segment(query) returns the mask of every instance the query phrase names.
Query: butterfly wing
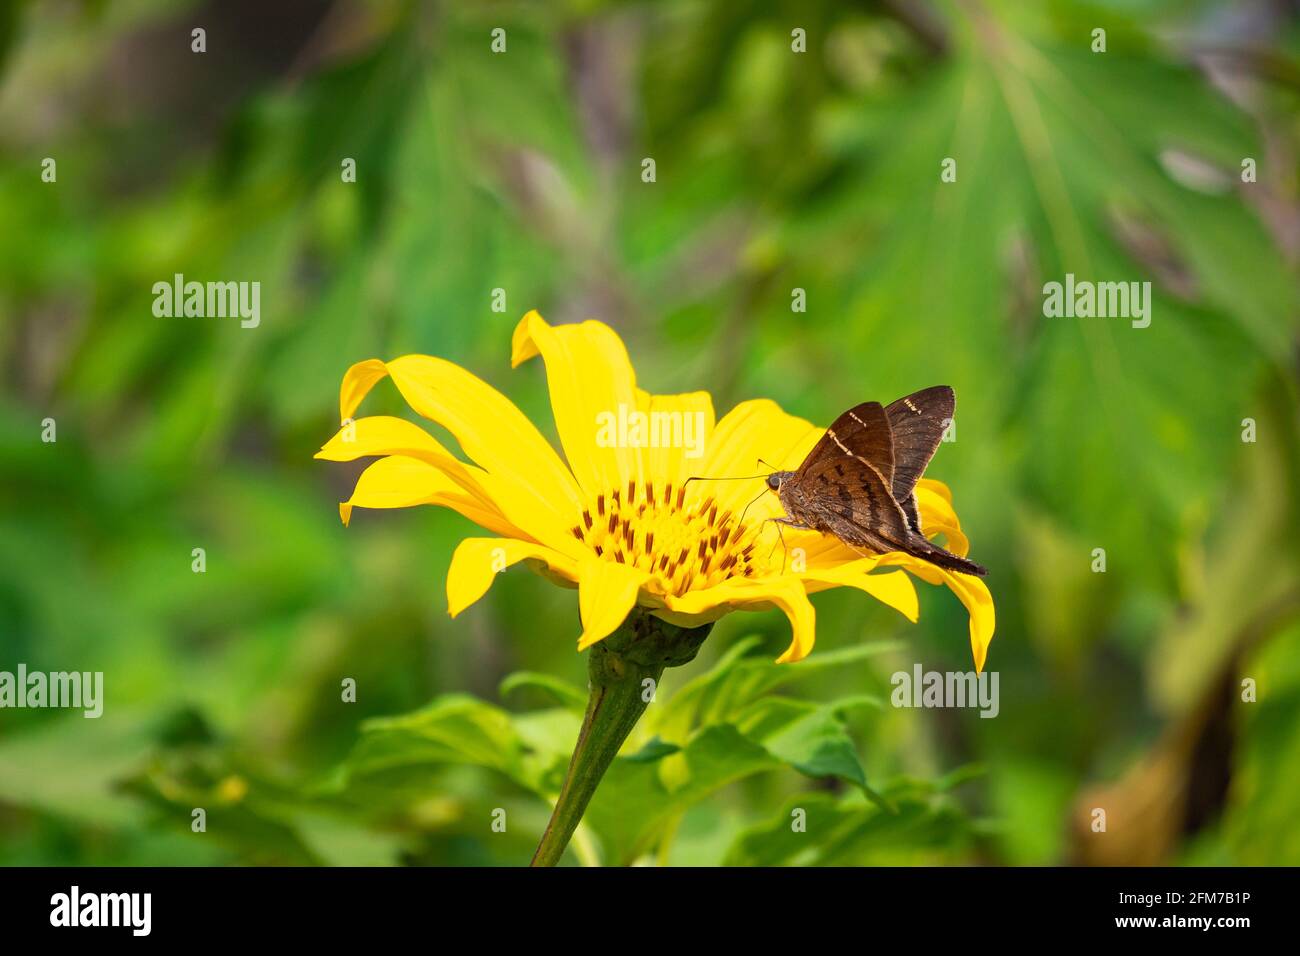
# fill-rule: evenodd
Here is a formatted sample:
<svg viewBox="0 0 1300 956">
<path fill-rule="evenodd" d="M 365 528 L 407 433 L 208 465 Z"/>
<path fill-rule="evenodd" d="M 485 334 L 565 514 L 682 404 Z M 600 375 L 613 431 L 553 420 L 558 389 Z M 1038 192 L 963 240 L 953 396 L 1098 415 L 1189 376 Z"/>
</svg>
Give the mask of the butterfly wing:
<svg viewBox="0 0 1300 956">
<path fill-rule="evenodd" d="M 891 483 L 892 494 L 905 512 L 910 527 L 917 532 L 921 531 L 914 493 L 915 486 L 933 457 L 955 411 L 955 394 L 950 386 L 935 386 L 918 391 L 891 403 L 884 411 L 891 429 L 895 462 Z"/>
<path fill-rule="evenodd" d="M 807 464 L 794 476 L 795 487 L 790 489 L 803 514 L 791 515 L 811 527 L 828 532 L 851 544 L 865 546 L 880 551 L 898 549 L 909 537 L 907 518 L 893 497 L 884 476 L 871 462 L 864 458 L 850 455 L 841 455 L 836 457 L 825 457 Z"/>
<path fill-rule="evenodd" d="M 850 456 L 820 460 L 794 479 L 797 483 L 792 496 L 799 506 L 791 516 L 806 526 L 831 534 L 851 545 L 869 548 L 878 553 L 900 551 L 947 569 L 980 576 L 987 574 L 985 569 L 934 544 L 910 527 L 908 515 L 892 495 L 879 471 L 864 459 Z"/>
<path fill-rule="evenodd" d="M 828 533 L 853 546 L 865 547 L 879 553 L 902 551 L 939 566 L 969 574 L 985 575 L 984 568 L 932 544 L 921 533 L 914 488 L 934 454 L 956 406 L 952 388 L 938 385 L 898 400 L 886 409 L 874 402 L 860 404 L 837 418 L 796 471 L 780 485 L 780 497 L 790 519 L 797 525 Z"/>
<path fill-rule="evenodd" d="M 857 456 L 871 463 L 885 481 L 887 488 L 891 487 L 895 476 L 895 452 L 891 426 L 885 410 L 878 402 L 866 402 L 846 411 L 835 420 L 805 459 L 800 471 L 819 461 L 839 458 L 843 456 Z"/>
</svg>

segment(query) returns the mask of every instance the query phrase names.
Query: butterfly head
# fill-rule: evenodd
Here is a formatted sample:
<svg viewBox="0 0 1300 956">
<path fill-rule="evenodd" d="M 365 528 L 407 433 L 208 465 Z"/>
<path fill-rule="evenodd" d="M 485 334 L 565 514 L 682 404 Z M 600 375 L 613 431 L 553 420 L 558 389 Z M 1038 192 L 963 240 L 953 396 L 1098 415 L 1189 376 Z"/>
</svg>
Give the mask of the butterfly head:
<svg viewBox="0 0 1300 956">
<path fill-rule="evenodd" d="M 771 490 L 779 492 L 782 483 L 787 479 L 793 476 L 796 473 L 792 471 L 774 471 L 766 477 L 767 487 Z"/>
</svg>

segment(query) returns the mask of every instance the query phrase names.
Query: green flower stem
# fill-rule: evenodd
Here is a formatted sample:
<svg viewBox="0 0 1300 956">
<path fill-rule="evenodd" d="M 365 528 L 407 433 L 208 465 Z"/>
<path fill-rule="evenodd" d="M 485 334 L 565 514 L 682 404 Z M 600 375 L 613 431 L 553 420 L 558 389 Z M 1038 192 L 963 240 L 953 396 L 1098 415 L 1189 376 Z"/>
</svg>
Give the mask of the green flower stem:
<svg viewBox="0 0 1300 956">
<path fill-rule="evenodd" d="M 531 863 L 532 867 L 557 865 L 600 781 L 647 706 L 665 668 L 691 662 L 713 625 L 687 629 L 668 624 L 637 606 L 618 629 L 588 651 L 589 700 L 572 758 L 552 816 Z"/>
</svg>

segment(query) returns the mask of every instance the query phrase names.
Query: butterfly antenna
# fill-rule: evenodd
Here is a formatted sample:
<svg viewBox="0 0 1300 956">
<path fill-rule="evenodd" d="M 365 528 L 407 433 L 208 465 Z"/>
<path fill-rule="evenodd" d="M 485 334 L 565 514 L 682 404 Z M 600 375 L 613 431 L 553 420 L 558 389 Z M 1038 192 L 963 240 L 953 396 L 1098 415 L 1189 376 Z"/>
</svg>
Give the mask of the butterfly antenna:
<svg viewBox="0 0 1300 956">
<path fill-rule="evenodd" d="M 732 477 L 716 477 L 694 476 L 687 478 L 683 483 L 683 487 L 693 481 L 700 480 L 751 480 L 757 478 L 767 478 L 766 473 L 757 475 Z"/>
<path fill-rule="evenodd" d="M 716 477 L 694 476 L 687 478 L 683 485 L 689 484 L 691 481 L 702 480 L 751 480 L 757 478 L 768 478 L 769 472 L 756 475 L 733 477 Z M 762 465 L 774 471 L 779 470 L 759 457 L 757 464 Z"/>
<path fill-rule="evenodd" d="M 743 528 L 745 516 L 752 505 L 764 497 L 768 493 L 766 488 L 747 504 L 740 517 L 738 524 Z"/>
</svg>

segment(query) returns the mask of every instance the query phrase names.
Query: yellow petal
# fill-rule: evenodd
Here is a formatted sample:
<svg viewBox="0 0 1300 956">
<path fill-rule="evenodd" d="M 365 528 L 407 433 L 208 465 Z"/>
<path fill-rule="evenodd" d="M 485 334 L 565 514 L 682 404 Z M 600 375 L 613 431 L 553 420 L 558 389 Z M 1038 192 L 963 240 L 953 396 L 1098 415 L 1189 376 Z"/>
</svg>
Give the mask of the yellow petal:
<svg viewBox="0 0 1300 956">
<path fill-rule="evenodd" d="M 487 473 L 478 477 L 484 491 L 513 526 L 535 540 L 544 541 L 564 553 L 576 556 L 581 550 L 568 532 L 582 509 L 579 487 L 549 443 L 511 402 L 485 382 L 451 362 L 427 356 L 410 355 L 385 364 L 372 360 L 353 366 L 345 379 L 343 409 L 346 419 L 372 386 L 387 372 L 411 407 L 422 415 L 446 427 L 459 442 L 463 451 Z"/>
<path fill-rule="evenodd" d="M 978 673 L 982 671 L 995 628 L 996 619 L 995 608 L 990 592 L 982 579 L 976 576 L 950 571 L 903 553 L 896 552 L 881 556 L 880 566 L 900 566 L 915 576 L 935 585 L 946 585 L 961 601 L 968 611 L 970 637 L 973 659 Z"/>
<path fill-rule="evenodd" d="M 944 485 L 936 481 L 922 481 L 915 490 L 922 530 L 928 538 L 942 533 L 945 537 L 947 550 L 963 558 L 969 553 L 969 540 L 961 529 L 960 522 L 952 506 L 950 493 Z"/>
<path fill-rule="evenodd" d="M 482 486 L 483 470 L 462 462 L 424 430 L 412 422 L 391 416 L 373 416 L 356 420 L 345 426 L 321 448 L 315 458 L 333 461 L 349 461 L 372 456 L 399 455 L 425 461 L 441 470 L 474 496 L 487 501 Z"/>
<path fill-rule="evenodd" d="M 583 560 L 579 568 L 579 606 L 583 632 L 578 643 L 578 650 L 582 651 L 608 636 L 624 621 L 636 602 L 639 590 L 648 578 L 648 574 L 631 566 L 591 556 Z"/>
<path fill-rule="evenodd" d="M 873 558 L 831 568 L 810 569 L 798 576 L 804 579 L 807 593 L 815 593 L 828 587 L 845 586 L 857 588 L 896 610 L 913 623 L 917 622 L 919 610 L 917 594 L 911 579 L 903 570 L 869 575 L 866 571 L 878 564 Z"/>
<path fill-rule="evenodd" d="M 454 617 L 481 598 L 488 590 L 499 572 L 526 558 L 543 561 L 551 570 L 573 580 L 577 579 L 575 563 L 567 557 L 547 547 L 531 542 L 508 538 L 467 538 L 460 543 L 453 554 L 447 577 L 446 588 L 450 615 Z"/>
<path fill-rule="evenodd" d="M 355 364 L 345 373 L 340 390 L 340 418 L 342 422 L 352 417 L 360 403 L 377 382 L 383 379 L 388 373 L 384 362 L 377 359 L 369 359 Z"/>
<path fill-rule="evenodd" d="M 580 510 L 581 498 L 571 475 L 550 445 L 523 413 L 505 396 L 475 376 L 451 362 L 428 356 L 408 355 L 388 363 L 389 372 L 402 395 L 417 412 L 449 429 L 469 458 L 492 474 L 522 479 L 537 490 L 540 500 L 570 515 Z"/>
<path fill-rule="evenodd" d="M 356 420 L 342 427 L 322 448 L 314 457 L 334 461 L 350 461 L 362 457 L 398 454 L 425 460 L 444 469 L 451 463 L 462 464 L 439 442 L 413 422 L 390 416 L 372 416 Z"/>
<path fill-rule="evenodd" d="M 988 648 L 995 630 L 995 608 L 990 592 L 982 579 L 976 576 L 939 569 L 948 586 L 959 598 L 968 610 L 970 639 L 973 658 L 977 673 L 982 672 L 985 662 Z"/>
<path fill-rule="evenodd" d="M 704 468 L 698 474 L 710 477 L 734 479 L 766 472 L 767 468 L 756 462 L 760 457 L 777 470 L 796 469 L 824 431 L 804 420 L 788 414 L 772 401 L 761 399 L 743 402 L 737 405 L 718 422 L 710 440 Z M 775 493 L 761 494 L 765 487 L 760 477 L 749 480 L 697 482 L 691 486 L 694 496 L 713 495 L 722 510 L 729 509 L 738 514 L 757 497 L 745 520 L 750 523 L 783 514 Z"/>
<path fill-rule="evenodd" d="M 807 567 L 811 570 L 836 567 L 857 562 L 863 571 L 869 571 L 878 563 L 879 557 L 868 550 L 850 545 L 833 536 L 810 531 L 793 531 L 787 528 L 784 532 L 791 551 L 796 547 L 803 549 Z"/>
<path fill-rule="evenodd" d="M 517 324 L 512 341 L 512 366 L 540 354 L 546 366 L 547 381 L 556 428 L 569 466 L 588 497 L 625 487 L 630 479 L 643 480 L 640 448 L 627 444 L 618 424 L 638 409 L 634 370 L 620 337 L 608 326 L 597 321 L 551 326 L 535 311 L 531 311 Z"/>
<path fill-rule="evenodd" d="M 946 501 L 950 507 L 952 504 L 952 494 L 950 488 L 943 482 L 933 478 L 923 477 L 917 481 L 916 487 L 918 490 L 923 489 L 927 490 L 937 495 Z"/>
<path fill-rule="evenodd" d="M 763 579 L 730 579 L 714 587 L 690 592 L 680 596 L 667 596 L 661 599 L 665 609 L 659 616 L 683 626 L 692 626 L 716 619 L 732 609 L 760 610 L 776 607 L 785 613 L 792 627 L 792 641 L 786 651 L 777 659 L 778 664 L 802 660 L 812 649 L 815 639 L 815 613 L 802 582 L 791 576 L 775 576 Z"/>
<path fill-rule="evenodd" d="M 429 463 L 405 456 L 389 456 L 372 463 L 360 476 L 350 499 L 340 504 L 340 515 L 345 525 L 349 523 L 352 509 L 358 507 L 379 509 L 402 508 L 425 504 L 434 504 L 449 507 L 483 527 L 504 534 L 517 533 L 513 526 L 497 512 L 466 493 L 456 482 Z"/>
<path fill-rule="evenodd" d="M 637 409 L 647 415 L 652 424 L 651 434 L 661 439 L 641 451 L 646 477 L 656 482 L 670 482 L 676 487 L 691 476 L 703 474 L 704 455 L 709 446 L 715 424 L 715 416 L 711 396 L 703 391 L 670 395 L 654 395 L 637 388 Z M 672 441 L 662 441 L 670 435 Z"/>
<path fill-rule="evenodd" d="M 801 582 L 791 578 L 783 578 L 774 583 L 767 591 L 765 602 L 780 608 L 788 617 L 792 630 L 792 640 L 786 651 L 777 659 L 777 663 L 796 662 L 803 659 L 811 652 L 815 639 L 815 611 Z"/>
</svg>

